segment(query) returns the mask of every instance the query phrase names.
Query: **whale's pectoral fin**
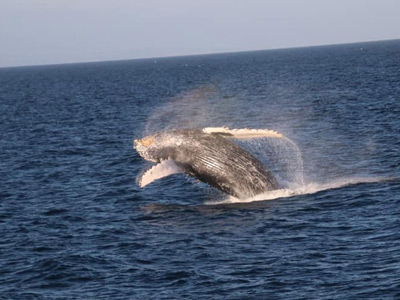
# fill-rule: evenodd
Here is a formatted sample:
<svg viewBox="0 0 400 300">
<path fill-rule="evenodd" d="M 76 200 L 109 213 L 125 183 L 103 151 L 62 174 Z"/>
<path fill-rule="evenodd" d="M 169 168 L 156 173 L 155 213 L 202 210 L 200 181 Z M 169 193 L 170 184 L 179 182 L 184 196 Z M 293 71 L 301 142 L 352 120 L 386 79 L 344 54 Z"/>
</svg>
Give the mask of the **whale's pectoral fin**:
<svg viewBox="0 0 400 300">
<path fill-rule="evenodd" d="M 182 173 L 184 171 L 172 160 L 164 160 L 159 163 L 151 168 L 141 175 L 140 175 L 138 179 L 138 183 L 140 187 L 143 187 L 158 179 L 174 174 L 178 173 Z"/>
<path fill-rule="evenodd" d="M 278 132 L 272 130 L 264 129 L 230 129 L 226 127 L 208 127 L 203 129 L 203 132 L 210 134 L 217 135 L 228 138 L 241 139 L 266 138 L 282 138 L 285 136 Z"/>
</svg>

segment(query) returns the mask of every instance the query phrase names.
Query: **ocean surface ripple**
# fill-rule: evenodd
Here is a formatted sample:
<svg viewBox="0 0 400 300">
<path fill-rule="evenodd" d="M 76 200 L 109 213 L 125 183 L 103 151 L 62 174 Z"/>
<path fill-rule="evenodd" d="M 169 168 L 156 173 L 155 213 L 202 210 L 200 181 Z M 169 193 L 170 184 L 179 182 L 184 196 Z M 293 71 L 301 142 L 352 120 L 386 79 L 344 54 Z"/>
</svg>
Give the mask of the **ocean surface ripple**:
<svg viewBox="0 0 400 300">
<path fill-rule="evenodd" d="M 0 69 L 0 177 L 0 299 L 400 299 L 400 40 L 381 42 L 215 55 L 128 61 Z M 303 159 L 304 184 L 275 193 L 239 202 L 181 174 L 161 179 L 141 189 L 135 181 L 139 173 L 150 166 L 132 149 L 132 140 L 158 130 L 188 127 L 201 127 L 266 128 L 282 132 L 299 147 Z M 266 162 L 278 176 L 289 170 L 276 155 L 282 152 L 269 148 Z"/>
</svg>

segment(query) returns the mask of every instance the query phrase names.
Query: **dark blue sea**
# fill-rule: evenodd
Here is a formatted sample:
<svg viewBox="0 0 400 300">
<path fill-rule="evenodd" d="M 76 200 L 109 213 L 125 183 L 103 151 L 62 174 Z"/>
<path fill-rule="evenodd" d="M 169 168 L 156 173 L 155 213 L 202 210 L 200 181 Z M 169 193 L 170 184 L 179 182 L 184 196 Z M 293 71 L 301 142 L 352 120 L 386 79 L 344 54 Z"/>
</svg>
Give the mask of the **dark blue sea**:
<svg viewBox="0 0 400 300">
<path fill-rule="evenodd" d="M 400 299 L 400 40 L 379 42 L 199 56 L 11 68 L 0 68 L 0 299 L 391 299 Z M 136 178 L 152 165 L 142 159 L 133 148 L 132 140 L 159 131 L 177 128 L 202 128 L 220 126 L 235 128 L 265 128 L 282 132 L 293 144 L 253 143 L 259 156 L 264 156 L 276 177 L 291 183 L 278 193 L 241 201 L 228 196 L 190 177 L 179 174 L 165 177 L 140 189 Z"/>
</svg>

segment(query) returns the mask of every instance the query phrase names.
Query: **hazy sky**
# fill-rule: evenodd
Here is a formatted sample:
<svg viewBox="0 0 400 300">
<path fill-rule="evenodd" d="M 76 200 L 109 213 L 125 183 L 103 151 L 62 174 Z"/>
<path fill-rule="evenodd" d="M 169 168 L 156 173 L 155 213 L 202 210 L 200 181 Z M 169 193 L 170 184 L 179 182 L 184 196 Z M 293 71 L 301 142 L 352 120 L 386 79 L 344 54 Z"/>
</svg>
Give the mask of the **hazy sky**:
<svg viewBox="0 0 400 300">
<path fill-rule="evenodd" d="M 265 49 L 390 39 L 400 39 L 400 0 L 188 0 L 0 0 L 0 67 L 9 66 L 123 59 Z"/>
</svg>

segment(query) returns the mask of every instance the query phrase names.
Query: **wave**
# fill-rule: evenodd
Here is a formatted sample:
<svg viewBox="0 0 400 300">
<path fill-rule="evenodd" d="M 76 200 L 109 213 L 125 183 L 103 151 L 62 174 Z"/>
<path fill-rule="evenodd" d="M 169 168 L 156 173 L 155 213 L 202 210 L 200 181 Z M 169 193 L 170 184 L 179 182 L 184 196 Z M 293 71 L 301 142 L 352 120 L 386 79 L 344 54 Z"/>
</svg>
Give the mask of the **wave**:
<svg viewBox="0 0 400 300">
<path fill-rule="evenodd" d="M 277 190 L 267 192 L 245 199 L 240 199 L 230 196 L 222 200 L 214 201 L 209 201 L 205 204 L 212 205 L 235 203 L 247 203 L 257 201 L 262 201 L 271 200 L 309 194 L 313 194 L 322 191 L 339 188 L 351 185 L 366 183 L 372 183 L 386 181 L 391 180 L 394 178 L 382 177 L 355 177 L 353 178 L 344 178 L 338 179 L 328 183 L 323 183 L 311 182 L 303 185 L 299 185 Z"/>
</svg>

